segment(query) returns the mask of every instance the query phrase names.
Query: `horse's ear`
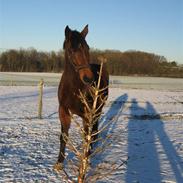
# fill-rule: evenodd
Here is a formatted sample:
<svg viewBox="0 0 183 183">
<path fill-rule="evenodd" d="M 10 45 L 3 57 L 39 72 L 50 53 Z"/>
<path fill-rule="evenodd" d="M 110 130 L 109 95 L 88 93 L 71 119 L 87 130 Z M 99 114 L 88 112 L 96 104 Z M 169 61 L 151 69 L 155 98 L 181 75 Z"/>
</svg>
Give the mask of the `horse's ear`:
<svg viewBox="0 0 183 183">
<path fill-rule="evenodd" d="M 68 40 L 69 39 L 71 34 L 71 30 L 68 25 L 67 25 L 65 29 L 65 38 Z"/>
<path fill-rule="evenodd" d="M 88 33 L 88 23 L 81 32 L 81 35 L 85 38 Z"/>
</svg>

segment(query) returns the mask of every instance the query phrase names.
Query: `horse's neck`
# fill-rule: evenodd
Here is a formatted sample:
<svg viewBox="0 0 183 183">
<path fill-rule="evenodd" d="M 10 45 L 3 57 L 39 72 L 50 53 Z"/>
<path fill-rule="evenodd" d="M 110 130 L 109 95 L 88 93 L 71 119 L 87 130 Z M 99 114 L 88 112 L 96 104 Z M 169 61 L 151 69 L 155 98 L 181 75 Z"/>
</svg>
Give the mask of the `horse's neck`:
<svg viewBox="0 0 183 183">
<path fill-rule="evenodd" d="M 64 73 L 67 79 L 67 81 L 66 81 L 69 86 L 73 88 L 73 87 L 77 85 L 77 84 L 80 85 L 80 88 L 82 84 L 79 78 L 79 73 L 77 73 L 74 69 L 72 64 L 71 64 L 69 59 L 67 55 L 65 55 L 65 60 Z"/>
</svg>

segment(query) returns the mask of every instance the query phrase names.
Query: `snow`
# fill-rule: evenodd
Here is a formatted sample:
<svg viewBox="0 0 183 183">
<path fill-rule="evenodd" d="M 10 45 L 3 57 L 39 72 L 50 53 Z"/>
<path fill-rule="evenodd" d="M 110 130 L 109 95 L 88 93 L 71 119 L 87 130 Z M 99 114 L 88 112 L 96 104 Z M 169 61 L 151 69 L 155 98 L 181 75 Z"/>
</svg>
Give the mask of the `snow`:
<svg viewBox="0 0 183 183">
<path fill-rule="evenodd" d="M 127 162 L 120 166 L 117 170 L 97 181 L 97 183 L 158 183 L 162 182 L 164 183 L 183 182 L 183 91 L 179 89 L 172 90 L 144 89 L 135 89 L 119 87 L 110 87 L 110 92 L 108 100 L 104 108 L 104 113 L 101 118 L 100 127 L 108 120 L 115 119 L 102 135 L 103 137 L 109 133 L 118 138 L 102 153 L 96 156 L 91 159 L 91 169 L 99 168 L 102 173 L 106 169 L 110 169 L 110 163 L 120 164 L 123 160 Z M 0 86 L 0 182 L 63 182 L 62 173 L 54 172 L 53 166 L 57 159 L 59 148 L 59 143 L 60 125 L 58 117 L 57 87 L 45 86 L 43 100 L 43 119 L 37 119 L 38 97 L 38 86 Z M 70 130 L 70 136 L 75 139 L 77 144 L 81 139 L 73 123 Z M 73 158 L 73 154 L 67 150 L 68 158 Z M 92 178 L 87 182 L 96 182 Z"/>
</svg>

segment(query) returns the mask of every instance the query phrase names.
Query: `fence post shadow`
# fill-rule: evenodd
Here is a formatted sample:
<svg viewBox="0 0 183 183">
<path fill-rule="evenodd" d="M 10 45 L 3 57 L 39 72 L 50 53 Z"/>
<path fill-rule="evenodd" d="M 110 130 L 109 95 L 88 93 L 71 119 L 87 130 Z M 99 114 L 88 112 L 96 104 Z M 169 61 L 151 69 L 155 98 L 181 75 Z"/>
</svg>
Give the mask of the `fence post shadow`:
<svg viewBox="0 0 183 183">
<path fill-rule="evenodd" d="M 132 99 L 132 104 L 130 108 L 131 114 L 131 118 L 128 123 L 128 155 L 129 159 L 125 176 L 125 182 L 129 183 L 134 182 L 147 182 L 151 183 L 155 182 L 158 183 L 162 182 L 163 177 L 161 173 L 160 155 L 157 148 L 157 142 L 161 144 L 163 148 L 163 152 L 166 156 L 169 162 L 177 182 L 179 183 L 183 182 L 183 179 L 181 174 L 181 170 L 183 170 L 181 163 L 181 160 L 176 151 L 165 130 L 163 125 L 164 125 L 157 112 L 153 106 L 150 102 L 146 102 L 146 107 L 144 108 L 140 107 L 136 99 Z M 151 115 L 143 115 L 148 113 L 148 112 L 152 113 L 157 118 L 153 119 Z"/>
</svg>

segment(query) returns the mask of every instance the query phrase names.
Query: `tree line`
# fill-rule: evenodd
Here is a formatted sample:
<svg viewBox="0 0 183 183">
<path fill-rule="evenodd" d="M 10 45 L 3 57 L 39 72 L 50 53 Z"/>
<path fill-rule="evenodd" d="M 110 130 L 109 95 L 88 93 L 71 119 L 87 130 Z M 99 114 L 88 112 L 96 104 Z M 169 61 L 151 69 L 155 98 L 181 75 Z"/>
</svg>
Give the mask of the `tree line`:
<svg viewBox="0 0 183 183">
<path fill-rule="evenodd" d="M 128 51 L 124 52 L 113 50 L 105 50 L 105 51 L 93 49 L 90 52 L 90 56 L 91 62 L 98 63 L 99 56 L 104 56 L 107 60 L 106 64 L 109 72 L 112 75 L 139 75 L 171 77 L 183 77 L 183 67 L 179 66 L 175 61 L 169 62 L 167 60 L 164 56 L 158 55 L 153 53 L 149 53 L 140 51 Z M 64 68 L 64 51 L 61 50 L 57 52 L 53 51 L 49 52 L 38 51 L 32 48 L 31 49 L 27 49 L 13 50 L 13 49 L 5 51 L 0 54 L 0 71 L 3 72 L 13 71 L 16 72 L 62 72 Z"/>
</svg>

